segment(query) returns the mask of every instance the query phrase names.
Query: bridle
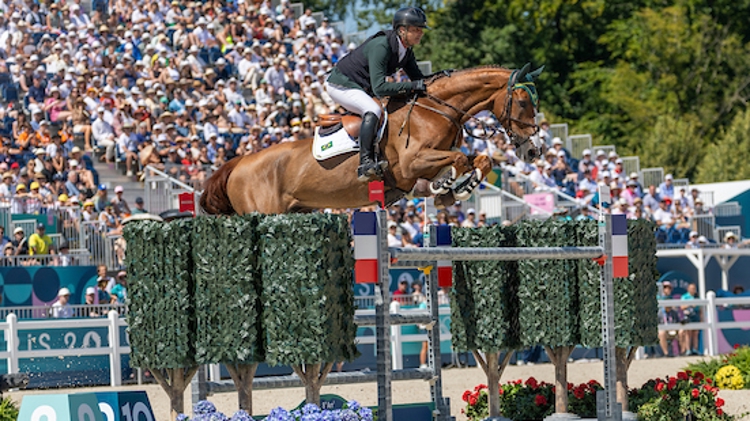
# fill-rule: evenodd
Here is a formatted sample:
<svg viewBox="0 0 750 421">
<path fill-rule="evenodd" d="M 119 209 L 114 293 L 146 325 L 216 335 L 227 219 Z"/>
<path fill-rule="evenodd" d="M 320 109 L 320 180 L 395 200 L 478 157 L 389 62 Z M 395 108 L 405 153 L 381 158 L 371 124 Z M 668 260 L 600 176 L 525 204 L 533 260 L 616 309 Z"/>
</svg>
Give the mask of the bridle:
<svg viewBox="0 0 750 421">
<path fill-rule="evenodd" d="M 463 132 L 463 127 L 459 120 L 447 113 L 441 110 L 418 101 L 419 97 L 424 97 L 432 101 L 450 109 L 459 114 L 460 119 L 474 120 L 482 128 L 483 134 L 474 137 L 486 140 L 495 136 L 502 131 L 509 137 L 514 144 L 516 148 L 520 147 L 531 140 L 531 136 L 527 137 L 522 142 L 517 142 L 518 136 L 516 136 L 512 129 L 512 122 L 523 127 L 535 127 L 533 135 L 539 132 L 539 127 L 534 123 L 528 123 L 513 117 L 511 112 L 512 108 L 512 95 L 515 90 L 522 89 L 528 93 L 535 107 L 538 108 L 538 98 L 535 85 L 532 81 L 511 84 L 518 70 L 514 70 L 509 78 L 506 111 L 504 117 L 498 120 L 500 127 L 496 125 L 489 125 L 482 120 L 455 106 L 427 92 L 420 94 L 415 94 L 409 102 L 410 107 L 407 116 L 402 125 L 399 132 L 400 136 L 407 122 L 415 105 L 435 113 L 442 116 L 451 122 L 457 129 L 457 134 L 454 140 L 453 147 L 457 146 Z M 445 71 L 445 76 L 450 77 L 450 71 Z M 501 124 L 507 121 L 507 128 Z M 410 133 L 406 136 L 410 137 Z"/>
</svg>

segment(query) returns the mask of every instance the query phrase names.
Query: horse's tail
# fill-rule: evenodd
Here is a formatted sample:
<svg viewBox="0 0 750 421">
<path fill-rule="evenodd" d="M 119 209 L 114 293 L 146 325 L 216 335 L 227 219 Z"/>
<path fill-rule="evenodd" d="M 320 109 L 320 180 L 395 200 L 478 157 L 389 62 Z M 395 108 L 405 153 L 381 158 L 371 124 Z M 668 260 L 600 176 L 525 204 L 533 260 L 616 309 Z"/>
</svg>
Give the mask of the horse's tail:
<svg viewBox="0 0 750 421">
<path fill-rule="evenodd" d="M 200 198 L 199 203 L 202 209 L 209 214 L 220 215 L 232 215 L 236 213 L 232 206 L 227 193 L 227 184 L 230 174 L 240 161 L 242 157 L 236 157 L 223 165 L 206 180 L 204 190 Z"/>
</svg>

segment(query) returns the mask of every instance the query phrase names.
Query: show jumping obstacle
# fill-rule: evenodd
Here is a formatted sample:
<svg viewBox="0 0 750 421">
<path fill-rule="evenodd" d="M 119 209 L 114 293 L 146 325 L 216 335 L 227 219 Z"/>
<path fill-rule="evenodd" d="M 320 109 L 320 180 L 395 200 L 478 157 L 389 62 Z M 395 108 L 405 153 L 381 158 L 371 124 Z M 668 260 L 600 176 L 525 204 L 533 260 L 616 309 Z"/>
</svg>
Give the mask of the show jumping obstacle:
<svg viewBox="0 0 750 421">
<path fill-rule="evenodd" d="M 601 415 L 600 419 L 616 421 L 622 419 L 622 408 L 616 401 L 616 372 L 614 327 L 613 278 L 627 276 L 628 267 L 627 246 L 627 222 L 624 215 L 611 215 L 602 211 L 599 216 L 599 247 L 593 247 L 507 248 L 497 247 L 475 248 L 450 248 L 450 227 L 432 225 L 425 228 L 425 248 L 388 248 L 386 211 L 381 208 L 375 212 L 358 212 L 354 214 L 355 276 L 357 283 L 374 283 L 376 316 L 355 316 L 355 321 L 359 326 L 376 326 L 377 368 L 376 373 L 330 373 L 324 384 L 343 384 L 378 381 L 378 421 L 393 421 L 393 412 L 390 381 L 422 379 L 430 382 L 431 402 L 435 405 L 434 418 L 440 421 L 452 420 L 449 400 L 443 396 L 441 376 L 440 330 L 438 320 L 438 287 L 451 285 L 451 261 L 474 261 L 483 260 L 506 261 L 537 259 L 596 259 L 602 268 L 600 294 L 603 312 L 601 316 L 604 357 L 604 389 L 597 397 L 598 410 Z M 425 291 L 427 295 L 427 314 L 390 315 L 389 267 L 417 267 L 426 274 Z M 426 324 L 428 331 L 428 369 L 393 370 L 391 355 L 391 325 Z M 253 388 L 260 389 L 302 386 L 301 380 L 293 375 L 254 379 Z M 207 382 L 206 392 L 211 393 L 235 390 L 233 382 Z M 610 203 L 609 187 L 600 187 L 600 203 Z M 372 182 L 370 187 L 381 189 L 379 201 L 383 203 L 382 186 Z"/>
<path fill-rule="evenodd" d="M 393 266 L 400 267 L 418 267 L 426 272 L 427 309 L 434 323 L 438 322 L 437 286 L 450 286 L 450 280 L 440 275 L 440 267 L 446 267 L 445 263 L 451 261 L 486 260 L 507 261 L 527 259 L 596 259 L 602 267 L 601 274 L 602 334 L 604 354 L 604 393 L 597 397 L 598 410 L 606 420 L 621 420 L 622 408 L 616 401 L 616 373 L 614 328 L 613 277 L 627 276 L 628 267 L 627 254 L 627 222 L 624 215 L 611 215 L 602 211 L 599 216 L 599 247 L 516 248 L 455 248 L 445 247 L 450 241 L 450 229 L 430 225 L 425 237 L 425 248 L 387 248 L 387 212 L 381 208 L 375 212 L 359 212 L 354 214 L 355 266 L 357 282 L 375 283 L 378 398 L 378 420 L 393 421 L 391 398 L 391 382 L 393 374 L 391 356 L 390 327 L 395 321 L 389 313 L 390 294 L 388 269 Z M 441 379 L 440 328 L 429 328 L 428 340 L 429 371 L 434 375 L 430 383 L 431 397 L 437 411 L 436 418 L 442 420 L 450 420 L 450 408 L 448 400 L 443 397 Z M 600 203 L 606 204 L 610 203 L 610 191 L 608 187 L 600 187 Z M 434 266 L 439 270 L 430 270 Z"/>
</svg>

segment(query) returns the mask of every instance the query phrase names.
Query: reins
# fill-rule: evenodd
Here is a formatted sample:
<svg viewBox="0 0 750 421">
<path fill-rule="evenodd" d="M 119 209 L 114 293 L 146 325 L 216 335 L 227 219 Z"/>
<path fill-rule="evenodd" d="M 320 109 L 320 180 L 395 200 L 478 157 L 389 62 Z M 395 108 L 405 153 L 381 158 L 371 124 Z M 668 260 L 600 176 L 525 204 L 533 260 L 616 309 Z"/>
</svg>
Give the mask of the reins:
<svg viewBox="0 0 750 421">
<path fill-rule="evenodd" d="M 472 137 L 486 140 L 492 138 L 500 131 L 496 125 L 488 125 L 484 121 L 453 105 L 427 92 L 420 95 L 416 94 L 408 101 L 409 105 L 409 109 L 399 131 L 399 137 L 402 134 L 404 127 L 408 124 L 406 147 L 408 147 L 410 136 L 410 119 L 414 106 L 418 106 L 442 116 L 451 122 L 458 129 L 456 137 L 453 143 L 453 147 L 457 146 L 463 132 L 462 123 L 451 115 L 437 108 L 430 106 L 418 101 L 420 96 L 424 97 L 440 105 L 448 108 L 459 114 L 460 119 L 464 118 L 475 121 L 481 127 L 483 132 L 481 135 Z M 512 94 L 515 89 L 523 89 L 527 92 L 534 103 L 535 108 L 538 104 L 538 99 L 533 82 L 527 82 L 512 84 L 510 83 L 518 70 L 514 70 L 509 79 L 507 100 L 505 116 L 498 122 L 508 121 L 507 128 L 501 126 L 509 138 L 513 139 L 517 138 L 512 130 L 512 124 L 513 122 L 523 127 L 534 127 L 538 130 L 538 126 L 534 123 L 530 123 L 514 118 L 511 113 L 512 105 Z M 524 141 L 517 144 L 514 146 L 519 147 L 529 141 L 531 137 L 527 137 Z M 450 73 L 445 76 L 450 77 Z"/>
</svg>

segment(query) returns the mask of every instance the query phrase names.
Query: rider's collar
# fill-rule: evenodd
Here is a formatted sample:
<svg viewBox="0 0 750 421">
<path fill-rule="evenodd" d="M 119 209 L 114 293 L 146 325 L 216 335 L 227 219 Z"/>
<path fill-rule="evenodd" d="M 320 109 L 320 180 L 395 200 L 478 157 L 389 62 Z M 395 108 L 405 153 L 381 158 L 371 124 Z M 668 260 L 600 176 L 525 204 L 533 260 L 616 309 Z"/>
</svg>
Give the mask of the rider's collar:
<svg viewBox="0 0 750 421">
<path fill-rule="evenodd" d="M 403 60 L 405 56 L 408 49 L 403 43 L 403 42 L 400 36 L 397 36 L 399 49 L 398 47 L 398 49 L 399 61 Z"/>
</svg>

